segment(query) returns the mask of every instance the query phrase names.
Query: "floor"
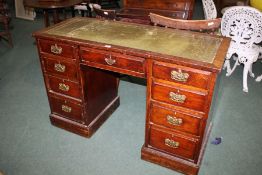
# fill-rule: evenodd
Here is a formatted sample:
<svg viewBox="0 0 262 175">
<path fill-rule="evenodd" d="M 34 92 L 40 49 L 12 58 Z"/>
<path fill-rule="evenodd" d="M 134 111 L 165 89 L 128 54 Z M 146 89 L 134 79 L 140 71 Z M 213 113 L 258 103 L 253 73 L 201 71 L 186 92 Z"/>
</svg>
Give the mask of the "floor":
<svg viewBox="0 0 262 175">
<path fill-rule="evenodd" d="M 176 172 L 140 159 L 140 150 L 144 140 L 145 110 L 145 95 L 146 87 L 138 83 L 131 83 L 127 81 L 121 81 L 119 91 L 121 99 L 121 105 L 96 133 L 92 138 L 87 139 L 55 127 L 50 124 L 48 116 L 50 112 L 47 99 L 37 53 L 37 49 L 31 33 L 43 27 L 43 21 L 38 16 L 35 21 L 29 21 L 13 18 L 12 29 L 14 48 L 10 48 L 4 41 L 0 41 L 0 170 L 7 175 L 81 175 L 85 174 L 92 175 L 174 175 L 181 174 Z M 262 141 L 261 137 L 262 129 L 262 83 L 256 83 L 253 78 L 248 78 L 249 93 L 243 93 L 242 88 L 242 73 L 243 67 L 239 66 L 232 76 L 226 78 L 224 70 L 221 72 L 216 97 L 213 101 L 214 108 L 212 114 L 214 126 L 209 139 L 199 175 L 262 175 Z M 262 72 L 262 64 L 258 62 L 254 64 L 254 74 L 259 76 Z M 215 137 L 222 137 L 222 143 L 217 145 L 210 144 Z"/>
</svg>

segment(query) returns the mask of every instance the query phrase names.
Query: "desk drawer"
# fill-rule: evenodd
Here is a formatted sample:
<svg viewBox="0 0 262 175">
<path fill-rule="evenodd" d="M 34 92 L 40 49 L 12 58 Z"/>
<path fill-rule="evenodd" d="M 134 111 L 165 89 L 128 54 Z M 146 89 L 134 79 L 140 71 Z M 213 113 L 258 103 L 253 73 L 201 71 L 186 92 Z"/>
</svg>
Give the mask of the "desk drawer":
<svg viewBox="0 0 262 175">
<path fill-rule="evenodd" d="M 89 62 L 95 64 L 94 66 L 95 66 L 114 71 L 114 69 L 118 72 L 122 73 L 126 71 L 128 72 L 132 71 L 131 72 L 143 75 L 145 74 L 145 69 L 144 65 L 145 59 L 128 55 L 124 55 L 115 53 L 102 51 L 101 50 L 97 50 L 91 49 L 93 50 L 86 49 L 82 49 L 81 52 L 81 57 L 83 62 Z"/>
<path fill-rule="evenodd" d="M 41 53 L 45 53 L 50 54 L 57 56 L 61 56 L 67 58 L 73 59 L 74 57 L 74 46 L 72 45 L 62 43 L 54 41 L 44 40 L 39 40 L 39 48 Z"/>
<path fill-rule="evenodd" d="M 51 59 L 44 57 L 43 58 L 44 64 L 44 68 L 47 73 L 50 74 L 61 76 L 68 79 L 77 81 L 78 80 L 76 64 L 75 62 L 68 62 L 61 60 L 55 59 Z"/>
<path fill-rule="evenodd" d="M 187 114 L 174 110 L 169 109 L 155 104 L 152 104 L 152 106 L 150 114 L 150 121 L 154 123 L 155 124 L 164 126 L 169 128 L 174 129 L 196 135 L 198 136 L 199 134 L 200 125 L 201 121 L 201 118 Z"/>
<path fill-rule="evenodd" d="M 80 88 L 79 84 L 74 82 L 63 79 L 62 79 L 55 77 L 51 76 L 48 76 L 48 85 L 51 90 L 55 92 L 67 95 L 72 97 L 79 98 L 80 98 Z"/>
<path fill-rule="evenodd" d="M 197 146 L 198 142 L 196 139 L 184 136 L 185 135 L 177 135 L 176 133 L 158 128 L 153 125 L 152 124 L 150 131 L 150 136 L 149 145 L 150 145 L 155 148 L 165 152 L 173 154 L 181 157 L 184 158 L 193 160 L 194 158 L 196 146 Z"/>
<path fill-rule="evenodd" d="M 208 89 L 208 82 L 210 81 L 210 77 L 211 73 L 209 72 L 204 71 L 187 67 L 182 66 L 173 64 L 157 62 L 155 61 L 153 64 L 153 77 L 160 79 L 167 80 L 167 81 L 179 83 L 204 89 Z"/>
<path fill-rule="evenodd" d="M 202 92 L 198 91 L 191 91 L 187 89 L 183 89 L 175 86 L 171 86 L 165 85 L 159 83 L 153 82 L 152 87 L 152 98 L 158 101 L 160 101 L 171 104 L 188 108 L 195 110 L 204 112 L 205 110 L 206 104 L 205 106 L 206 101 L 207 93 Z"/>
<path fill-rule="evenodd" d="M 79 122 L 82 121 L 82 108 L 81 103 L 76 102 L 72 100 L 50 96 L 49 98 L 51 111 L 53 114 L 57 114 L 66 118 L 68 118 Z"/>
</svg>

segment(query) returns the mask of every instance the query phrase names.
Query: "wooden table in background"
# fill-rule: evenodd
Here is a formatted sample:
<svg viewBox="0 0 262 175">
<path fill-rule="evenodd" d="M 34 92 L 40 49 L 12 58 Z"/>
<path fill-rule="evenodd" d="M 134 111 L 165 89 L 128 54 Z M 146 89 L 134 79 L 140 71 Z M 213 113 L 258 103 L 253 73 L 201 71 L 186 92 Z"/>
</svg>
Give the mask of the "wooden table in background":
<svg viewBox="0 0 262 175">
<path fill-rule="evenodd" d="M 24 6 L 30 8 L 35 8 L 42 9 L 44 14 L 44 19 L 45 27 L 47 27 L 51 24 L 50 23 L 48 12 L 49 11 L 51 10 L 53 13 L 53 23 L 55 24 L 61 21 L 59 18 L 58 10 L 61 9 L 63 9 L 71 7 L 73 8 L 73 6 L 82 2 L 84 0 L 66 0 L 59 2 L 40 2 L 37 0 L 24 0 Z"/>
</svg>

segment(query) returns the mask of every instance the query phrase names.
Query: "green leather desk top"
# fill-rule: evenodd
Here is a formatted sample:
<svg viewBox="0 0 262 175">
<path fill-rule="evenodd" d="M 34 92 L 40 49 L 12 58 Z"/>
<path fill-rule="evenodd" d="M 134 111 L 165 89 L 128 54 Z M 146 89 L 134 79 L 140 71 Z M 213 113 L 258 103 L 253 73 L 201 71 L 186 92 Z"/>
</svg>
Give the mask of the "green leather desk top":
<svg viewBox="0 0 262 175">
<path fill-rule="evenodd" d="M 107 45 L 114 45 L 148 51 L 195 60 L 208 63 L 212 63 L 216 55 L 218 49 L 222 41 L 222 38 L 214 37 L 208 35 L 204 35 L 191 32 L 152 26 L 110 21 L 105 21 L 87 18 L 74 18 L 64 23 L 46 30 L 42 33 L 53 35 L 67 37 L 73 39 L 78 39 L 103 43 Z"/>
</svg>

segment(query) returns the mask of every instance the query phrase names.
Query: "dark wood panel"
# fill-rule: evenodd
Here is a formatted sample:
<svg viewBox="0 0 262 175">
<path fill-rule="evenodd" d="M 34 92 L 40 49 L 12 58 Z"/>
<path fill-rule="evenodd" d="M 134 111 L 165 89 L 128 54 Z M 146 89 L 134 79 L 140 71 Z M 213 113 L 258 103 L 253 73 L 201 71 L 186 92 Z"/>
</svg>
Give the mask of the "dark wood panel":
<svg viewBox="0 0 262 175">
<path fill-rule="evenodd" d="M 205 101 L 207 98 L 207 94 L 202 92 L 192 91 L 179 87 L 173 86 L 169 86 L 155 82 L 152 85 L 152 98 L 156 100 L 175 105 L 192 109 L 204 112 L 206 107 L 205 105 Z M 177 100 L 172 99 L 172 95 L 176 96 L 173 98 L 184 98 L 184 100 L 179 101 L 179 99 Z"/>
<path fill-rule="evenodd" d="M 52 92 L 52 91 L 62 94 L 81 99 L 81 90 L 79 84 L 74 82 L 52 76 L 47 76 L 47 80 L 49 88 L 50 88 L 49 91 Z"/>
<path fill-rule="evenodd" d="M 99 50 L 81 49 L 80 53 L 81 53 L 82 62 L 87 62 L 93 66 L 117 72 L 140 76 L 144 77 L 145 75 L 145 67 L 144 62 L 145 64 L 145 60 L 144 58 L 136 57 L 129 55 L 125 55 L 109 52 L 107 52 Z"/>
<path fill-rule="evenodd" d="M 70 62 L 59 59 L 56 59 L 52 58 L 52 59 L 45 57 L 43 57 L 44 69 L 47 74 L 52 74 L 50 75 L 58 76 L 64 78 L 69 79 L 73 81 L 78 81 L 78 77 L 77 70 L 76 62 Z"/>
<path fill-rule="evenodd" d="M 68 58 L 73 59 L 74 57 L 74 49 L 75 49 L 73 45 L 65 44 L 57 41 L 39 40 L 39 48 L 41 53 L 45 53 L 50 54 L 56 56 L 61 56 L 65 58 Z"/>
<path fill-rule="evenodd" d="M 153 67 L 153 77 L 169 81 L 192 86 L 200 88 L 207 89 L 210 78 L 211 73 L 209 72 L 191 68 L 178 65 L 165 63 L 161 62 L 154 62 Z"/>
<path fill-rule="evenodd" d="M 150 115 L 151 113 L 150 121 L 157 125 L 164 126 L 169 128 L 178 130 L 184 132 L 196 135 L 197 135 L 201 134 L 199 133 L 201 118 L 191 115 L 193 114 L 188 114 L 172 109 L 167 108 L 153 103 L 152 105 Z"/>
<path fill-rule="evenodd" d="M 60 97 L 50 95 L 49 99 L 51 111 L 54 114 L 56 114 L 75 121 L 81 122 L 83 121 L 82 114 L 82 108 L 81 103 L 75 101 Z"/>
<path fill-rule="evenodd" d="M 193 160 L 194 158 L 196 146 L 198 142 L 195 139 L 186 137 L 182 135 L 178 135 L 169 131 L 160 129 L 156 127 L 152 126 L 151 127 L 150 134 L 150 138 L 149 145 L 160 150 L 165 151 L 169 153 L 174 154 L 180 157 Z"/>
</svg>

